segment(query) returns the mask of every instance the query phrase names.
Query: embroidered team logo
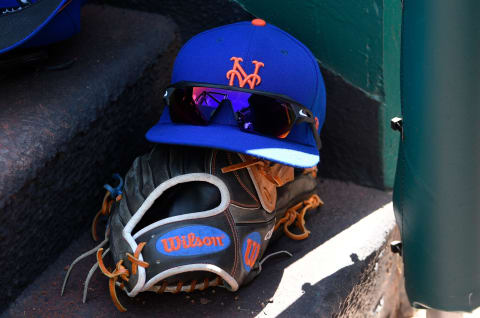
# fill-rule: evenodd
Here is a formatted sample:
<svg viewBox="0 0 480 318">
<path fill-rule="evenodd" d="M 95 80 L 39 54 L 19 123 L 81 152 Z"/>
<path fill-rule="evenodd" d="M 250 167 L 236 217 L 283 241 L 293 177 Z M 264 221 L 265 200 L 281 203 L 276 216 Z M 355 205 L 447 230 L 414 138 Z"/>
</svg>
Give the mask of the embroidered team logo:
<svg viewBox="0 0 480 318">
<path fill-rule="evenodd" d="M 226 233 L 219 229 L 213 227 L 201 225 L 192 225 L 173 230 L 161 236 L 156 243 L 156 249 L 162 254 L 170 256 L 190 256 L 211 254 L 219 252 L 227 248 L 230 244 L 230 239 Z"/>
<path fill-rule="evenodd" d="M 261 235 L 257 232 L 253 232 L 248 235 L 245 239 L 242 247 L 243 263 L 245 268 L 248 273 L 254 265 L 258 257 L 261 245 Z"/>
<path fill-rule="evenodd" d="M 261 67 L 264 67 L 264 63 L 255 60 L 251 62 L 256 66 L 252 74 L 247 74 L 239 62 L 243 62 L 243 59 L 239 57 L 232 57 L 230 60 L 234 62 L 233 68 L 226 73 L 226 77 L 230 80 L 229 85 L 232 86 L 234 85 L 235 79 L 238 79 L 239 87 L 244 87 L 247 83 L 252 90 L 261 83 L 261 78 L 258 74 Z"/>
</svg>

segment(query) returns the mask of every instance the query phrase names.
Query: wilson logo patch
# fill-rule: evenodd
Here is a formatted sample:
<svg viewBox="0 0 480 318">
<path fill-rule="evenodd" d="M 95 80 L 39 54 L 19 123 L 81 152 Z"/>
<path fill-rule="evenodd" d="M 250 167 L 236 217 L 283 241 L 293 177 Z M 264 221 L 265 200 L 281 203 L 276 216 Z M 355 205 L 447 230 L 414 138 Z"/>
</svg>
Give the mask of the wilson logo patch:
<svg viewBox="0 0 480 318">
<path fill-rule="evenodd" d="M 201 225 L 191 225 L 173 230 L 165 234 L 158 239 L 156 243 L 156 249 L 162 254 L 170 256 L 189 256 L 213 254 L 221 251 L 227 248 L 230 244 L 230 238 L 226 233 L 219 229 L 213 227 Z"/>
<path fill-rule="evenodd" d="M 258 257 L 261 245 L 261 235 L 257 232 L 251 232 L 245 239 L 242 248 L 243 262 L 245 269 L 249 272 L 255 263 Z"/>
<path fill-rule="evenodd" d="M 254 73 L 248 75 L 240 64 L 240 62 L 243 62 L 243 59 L 239 57 L 233 57 L 229 60 L 234 61 L 233 68 L 226 73 L 226 77 L 230 80 L 229 86 L 233 86 L 235 79 L 238 79 L 239 87 L 244 87 L 248 83 L 250 89 L 254 89 L 258 85 L 261 83 L 261 78 L 258 74 L 260 67 L 264 67 L 264 63 L 255 60 L 251 63 L 255 65 Z"/>
</svg>

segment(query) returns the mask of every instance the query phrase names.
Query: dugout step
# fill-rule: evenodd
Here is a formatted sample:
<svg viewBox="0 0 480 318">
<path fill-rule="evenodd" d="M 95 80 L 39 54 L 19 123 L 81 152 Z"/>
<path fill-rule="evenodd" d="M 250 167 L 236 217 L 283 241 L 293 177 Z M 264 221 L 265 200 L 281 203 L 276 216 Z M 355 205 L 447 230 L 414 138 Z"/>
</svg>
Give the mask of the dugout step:
<svg viewBox="0 0 480 318">
<path fill-rule="evenodd" d="M 300 317 L 373 317 L 408 316 L 410 309 L 404 292 L 401 257 L 390 250 L 390 242 L 398 238 L 391 202 L 391 194 L 377 190 L 335 180 L 325 180 L 319 185 L 318 193 L 325 203 L 323 207 L 307 212 L 306 227 L 312 232 L 305 241 L 294 241 L 284 236 L 269 246 L 266 254 L 285 249 L 293 254 L 292 258 L 281 256 L 273 257 L 263 264 L 262 273 L 248 285 L 233 293 L 218 287 L 191 293 L 167 294 L 144 293 L 132 299 L 119 290 L 119 299 L 128 310 L 125 314 L 118 312 L 110 298 L 107 278 L 97 270 L 90 282 L 87 303 L 82 303 L 83 285 L 88 272 L 96 259 L 92 256 L 75 265 L 64 295 L 60 296 L 61 285 L 68 266 L 77 256 L 95 246 L 88 231 L 70 245 L 52 265 L 32 283 L 1 317 L 51 317 L 55 316 L 70 317 Z"/>
<path fill-rule="evenodd" d="M 99 206 L 104 192 L 102 186 L 116 172 L 125 173 L 135 157 L 148 151 L 151 146 L 144 138 L 145 131 L 157 121 L 160 113 L 161 89 L 169 83 L 171 65 L 180 45 L 176 24 L 170 19 L 156 14 L 96 5 L 86 5 L 82 11 L 82 32 L 73 38 L 49 49 L 49 61 L 37 69 L 6 76 L 1 73 L 0 86 L 0 265 L 1 270 L 0 311 L 46 268 L 50 265 L 65 248 L 88 227 Z"/>
</svg>

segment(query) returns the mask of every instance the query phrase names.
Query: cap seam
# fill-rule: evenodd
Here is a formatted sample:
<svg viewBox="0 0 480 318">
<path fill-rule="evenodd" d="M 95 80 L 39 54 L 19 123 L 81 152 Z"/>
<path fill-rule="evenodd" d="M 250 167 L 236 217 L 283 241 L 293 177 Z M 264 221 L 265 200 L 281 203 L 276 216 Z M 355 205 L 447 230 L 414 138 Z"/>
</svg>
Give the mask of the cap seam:
<svg viewBox="0 0 480 318">
<path fill-rule="evenodd" d="M 254 36 L 257 30 L 256 27 L 253 27 L 250 33 L 250 37 L 248 41 L 247 49 L 245 55 L 246 55 L 245 58 L 251 60 L 253 60 L 253 57 L 251 55 L 251 49 Z"/>
</svg>

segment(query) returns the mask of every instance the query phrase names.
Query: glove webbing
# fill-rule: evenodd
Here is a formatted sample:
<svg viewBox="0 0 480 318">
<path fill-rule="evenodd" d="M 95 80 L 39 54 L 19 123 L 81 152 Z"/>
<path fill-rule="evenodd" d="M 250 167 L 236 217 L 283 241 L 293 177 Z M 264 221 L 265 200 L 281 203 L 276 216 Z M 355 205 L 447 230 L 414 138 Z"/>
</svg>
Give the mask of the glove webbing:
<svg viewBox="0 0 480 318">
<path fill-rule="evenodd" d="M 323 205 L 324 203 L 317 194 L 313 194 L 310 198 L 295 205 L 287 210 L 285 215 L 275 223 L 274 232 L 283 224 L 284 233 L 290 238 L 294 240 L 301 240 L 305 239 L 309 236 L 310 232 L 305 226 L 305 220 L 304 218 L 307 211 L 311 210 Z M 224 173 L 230 172 L 257 165 L 261 167 L 260 171 L 264 177 L 277 187 L 279 187 L 291 181 L 290 179 L 283 177 L 281 168 L 286 166 L 275 164 L 272 167 L 269 162 L 264 160 L 253 158 L 248 159 L 250 160 L 222 168 L 221 171 Z M 315 179 L 318 170 L 316 166 L 314 167 L 304 169 L 303 174 L 311 174 Z M 294 222 L 301 231 L 301 234 L 296 234 L 290 231 L 289 226 L 293 224 Z M 300 208 L 301 212 L 297 212 Z"/>
<path fill-rule="evenodd" d="M 97 228 L 98 221 L 101 215 L 106 216 L 110 214 L 112 206 L 114 201 L 119 201 L 122 199 L 122 195 L 118 195 L 115 199 L 112 199 L 112 195 L 108 190 L 105 195 L 103 200 L 101 209 L 98 211 L 94 218 L 92 223 L 91 230 L 92 237 L 94 241 L 98 241 L 99 240 L 98 235 L 96 230 Z"/>
<path fill-rule="evenodd" d="M 324 203 L 317 194 L 313 194 L 310 198 L 306 200 L 301 202 L 287 210 L 285 216 L 278 220 L 275 225 L 274 230 L 275 232 L 283 223 L 283 229 L 285 234 L 290 238 L 294 240 L 301 240 L 305 239 L 309 236 L 310 232 L 305 226 L 305 220 L 304 218 L 307 211 L 318 207 L 323 205 Z M 296 226 L 303 232 L 300 234 L 295 234 L 291 232 L 288 227 L 295 222 Z M 300 212 L 297 211 L 302 208 Z"/>
<path fill-rule="evenodd" d="M 101 215 L 106 216 L 110 214 L 112 206 L 114 201 L 120 201 L 122 198 L 123 179 L 117 172 L 112 177 L 118 180 L 118 185 L 115 187 L 110 186 L 109 184 L 105 184 L 104 187 L 107 191 L 104 197 L 101 209 L 98 211 L 93 220 L 91 228 L 91 233 L 94 241 L 98 241 L 98 236 L 96 230 L 99 218 Z"/>
<path fill-rule="evenodd" d="M 128 310 L 119 302 L 116 292 L 117 281 L 119 277 L 125 281 L 129 280 L 130 272 L 123 265 L 123 260 L 120 260 L 117 262 L 115 270 L 111 272 L 106 268 L 103 262 L 103 248 L 99 248 L 96 254 L 99 267 L 103 274 L 109 278 L 109 289 L 112 300 L 114 304 L 119 311 L 124 312 Z M 137 247 L 135 251 L 134 255 L 127 253 L 128 260 L 132 263 L 132 274 L 135 275 L 139 266 L 145 268 L 149 267 L 149 263 L 142 261 L 138 258 L 143 248 L 146 244 L 146 242 L 141 242 Z M 124 287 L 122 282 L 119 287 L 123 289 Z"/>
</svg>

